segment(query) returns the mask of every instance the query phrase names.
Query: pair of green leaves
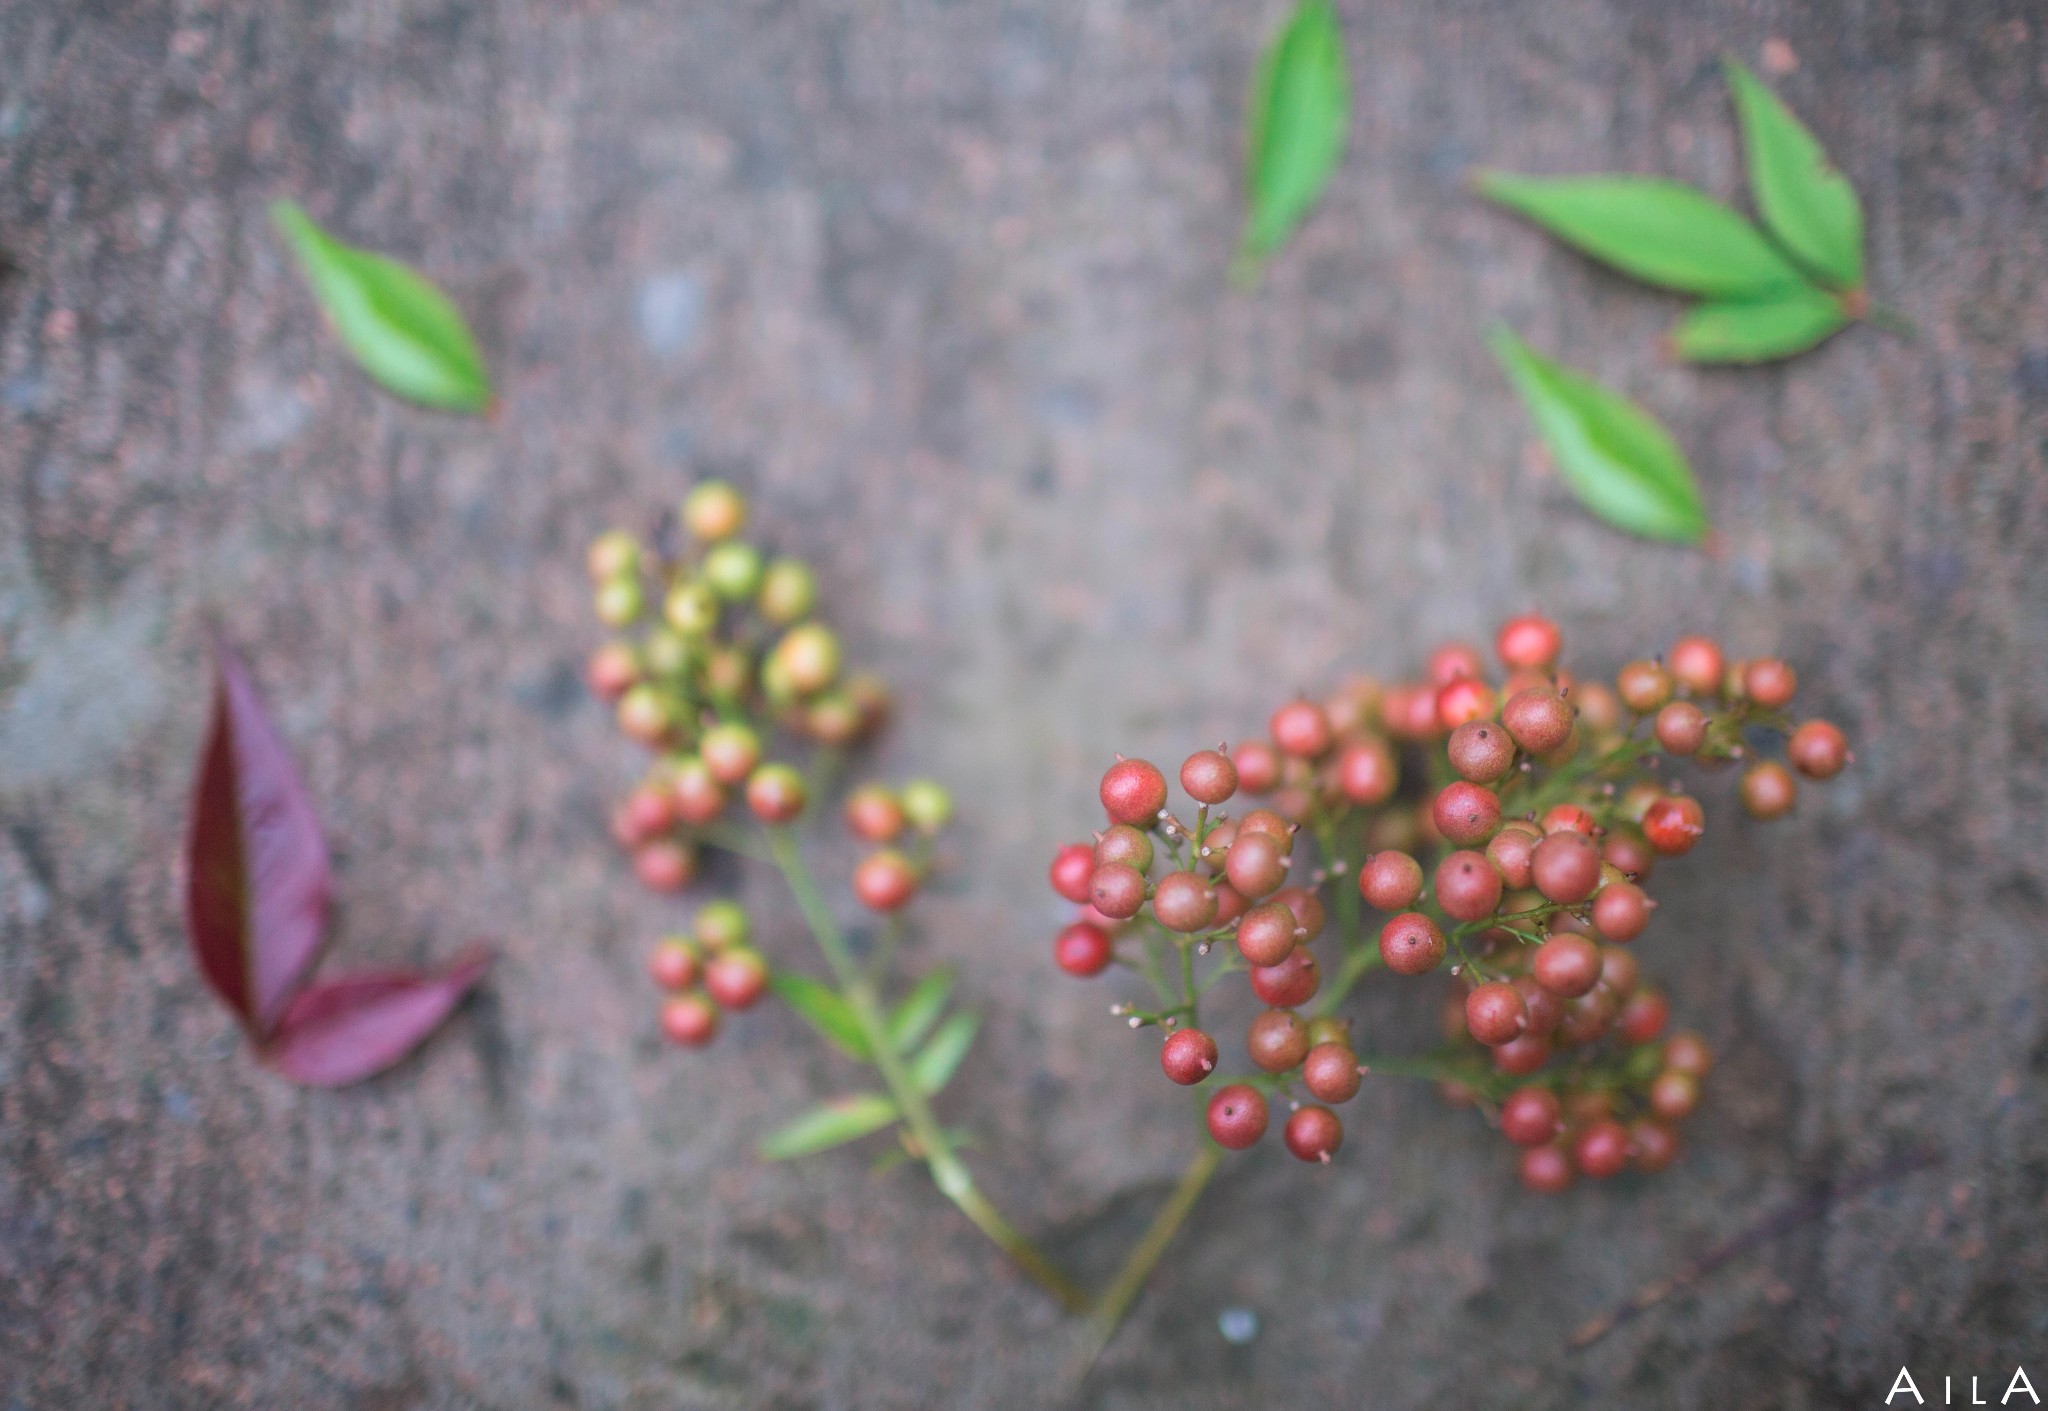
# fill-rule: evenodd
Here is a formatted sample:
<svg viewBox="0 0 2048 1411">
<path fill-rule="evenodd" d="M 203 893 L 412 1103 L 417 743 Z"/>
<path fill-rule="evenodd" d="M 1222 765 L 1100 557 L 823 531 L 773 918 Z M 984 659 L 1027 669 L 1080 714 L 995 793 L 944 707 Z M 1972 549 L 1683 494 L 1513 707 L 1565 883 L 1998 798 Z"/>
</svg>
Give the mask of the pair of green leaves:
<svg viewBox="0 0 2048 1411">
<path fill-rule="evenodd" d="M 1302 0 L 1268 45 L 1254 73 L 1246 111 L 1246 176 L 1247 214 L 1238 265 L 1240 279 L 1253 278 L 1264 259 L 1280 247 L 1313 206 L 1342 158 L 1350 108 L 1349 78 L 1339 18 L 1329 0 Z"/>
<path fill-rule="evenodd" d="M 486 411 L 493 400 L 488 373 L 469 328 L 452 302 L 433 284 L 403 264 L 373 252 L 349 246 L 323 231 L 296 203 L 281 199 L 271 207 L 272 220 L 290 247 L 331 325 L 369 377 L 395 394 L 429 407 L 474 413 Z"/>
<path fill-rule="evenodd" d="M 1860 316 L 1865 306 L 1863 213 L 1855 191 L 1800 120 L 1743 65 L 1727 61 L 1727 79 L 1743 133 L 1750 188 L 1764 227 L 1690 186 L 1662 178 L 1612 175 L 1539 179 L 1489 171 L 1476 178 L 1479 193 L 1524 216 L 1579 250 L 1647 283 L 1700 297 L 1671 334 L 1672 350 L 1690 362 L 1751 363 L 1786 357 L 1810 349 Z"/>
<path fill-rule="evenodd" d="M 973 1012 L 958 1012 L 939 1022 L 954 985 L 951 971 L 941 970 L 925 977 L 889 1015 L 888 1034 L 893 1050 L 904 1056 L 911 1081 L 927 1096 L 935 1096 L 947 1086 L 977 1036 L 980 1020 Z M 760 1155 L 767 1160 L 785 1160 L 825 1151 L 885 1129 L 901 1116 L 892 1100 L 878 1093 L 860 1093 L 822 1102 L 774 1131 L 760 1143 Z M 830 987 L 795 973 L 777 973 L 770 987 L 835 1048 L 858 1061 L 871 1061 L 873 1051 L 850 1004 Z"/>
</svg>

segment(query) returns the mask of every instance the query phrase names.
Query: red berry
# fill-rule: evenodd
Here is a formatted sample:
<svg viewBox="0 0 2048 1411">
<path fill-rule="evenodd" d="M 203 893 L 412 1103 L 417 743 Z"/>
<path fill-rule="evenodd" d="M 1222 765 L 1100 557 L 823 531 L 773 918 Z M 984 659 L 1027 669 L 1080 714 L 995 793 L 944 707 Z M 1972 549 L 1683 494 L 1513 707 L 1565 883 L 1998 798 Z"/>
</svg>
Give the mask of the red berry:
<svg viewBox="0 0 2048 1411">
<path fill-rule="evenodd" d="M 1432 805 L 1432 819 L 1438 831 L 1449 841 L 1460 846 L 1481 846 L 1497 829 L 1500 819 L 1500 800 L 1493 792 L 1477 784 L 1461 780 L 1448 785 L 1437 794 Z"/>
<path fill-rule="evenodd" d="M 1645 715 L 1658 710 L 1670 700 L 1676 685 L 1671 673 L 1654 661 L 1638 660 L 1625 665 L 1616 677 L 1616 691 L 1623 703 L 1637 715 Z"/>
<path fill-rule="evenodd" d="M 1447 745 L 1448 758 L 1451 765 L 1463 778 L 1478 783 L 1492 783 L 1507 773 L 1514 763 L 1517 747 L 1503 726 L 1489 719 L 1472 719 L 1459 724 L 1453 731 Z"/>
<path fill-rule="evenodd" d="M 608 701 L 615 701 L 639 681 L 640 667 L 630 646 L 614 642 L 601 647 L 590 657 L 586 670 L 586 679 L 594 694 Z"/>
<path fill-rule="evenodd" d="M 1599 891 L 1592 906 L 1592 922 L 1602 937 L 1610 941 L 1625 943 L 1640 935 L 1649 921 L 1653 903 L 1641 888 L 1629 882 L 1610 882 Z"/>
<path fill-rule="evenodd" d="M 1508 700 L 1501 713 L 1502 723 L 1515 743 L 1522 749 L 1539 756 L 1548 754 L 1566 744 L 1571 737 L 1574 718 L 1572 708 L 1558 692 L 1548 687 L 1535 687 L 1522 690 Z"/>
<path fill-rule="evenodd" d="M 1792 733 L 1787 748 L 1788 759 L 1800 773 L 1815 780 L 1827 780 L 1840 773 L 1850 759 L 1846 738 L 1838 727 L 1824 720 L 1812 720 L 1801 725 Z"/>
<path fill-rule="evenodd" d="M 901 834 L 906 822 L 901 804 L 893 792 L 880 784 L 868 784 L 855 789 L 848 797 L 844 806 L 844 817 L 850 831 L 861 840 L 876 845 L 892 842 Z M 1086 898 L 1068 897 L 1077 901 Z"/>
<path fill-rule="evenodd" d="M 1197 1084 L 1205 1080 L 1215 1068 L 1219 1054 L 1215 1041 L 1207 1034 L 1197 1029 L 1180 1029 L 1168 1036 L 1161 1051 L 1161 1066 L 1167 1077 L 1173 1082 L 1184 1086 Z"/>
<path fill-rule="evenodd" d="M 1248 813 L 1237 823 L 1237 836 L 1261 832 L 1267 833 L 1283 844 L 1290 846 L 1297 826 L 1274 810 L 1261 808 Z"/>
<path fill-rule="evenodd" d="M 1477 921 L 1494 913 L 1502 895 L 1502 877 L 1486 854 L 1467 849 L 1448 854 L 1438 866 L 1434 880 L 1435 895 L 1439 905 L 1452 920 L 1463 922 Z"/>
<path fill-rule="evenodd" d="M 1116 823 L 1099 835 L 1093 851 L 1093 859 L 1096 866 L 1114 862 L 1126 863 L 1143 873 L 1148 873 L 1155 857 L 1155 846 L 1150 834 L 1130 825 Z"/>
<path fill-rule="evenodd" d="M 1524 1186 L 1533 1192 L 1541 1194 L 1559 1194 L 1569 1189 L 1574 1182 L 1575 1175 L 1570 1158 L 1559 1145 L 1530 1146 L 1519 1158 L 1518 1176 Z"/>
<path fill-rule="evenodd" d="M 1790 812 L 1796 802 L 1797 784 L 1791 772 L 1775 761 L 1766 760 L 1757 763 L 1744 772 L 1740 787 L 1741 800 L 1745 811 L 1759 820 L 1774 820 Z"/>
<path fill-rule="evenodd" d="M 806 792 L 803 778 L 795 769 L 783 764 L 771 763 L 760 766 L 749 776 L 746 793 L 749 808 L 761 822 L 776 825 L 790 823 L 802 813 L 806 800 Z"/>
<path fill-rule="evenodd" d="M 668 831 L 677 822 L 677 810 L 672 792 L 650 784 L 641 784 L 628 794 L 623 804 L 624 826 L 633 837 L 644 840 Z"/>
<path fill-rule="evenodd" d="M 1377 806 L 1392 798 L 1399 784 L 1398 763 L 1392 751 L 1382 739 L 1371 738 L 1348 743 L 1340 753 L 1337 764 L 1337 781 L 1339 790 L 1350 803 L 1366 807 Z"/>
<path fill-rule="evenodd" d="M 1697 1106 L 1699 1094 L 1698 1080 L 1689 1074 L 1667 1070 L 1652 1079 L 1647 1096 L 1648 1106 L 1654 1114 L 1667 1120 L 1680 1120 L 1689 1115 Z"/>
<path fill-rule="evenodd" d="M 1562 831 L 1549 834 L 1535 846 L 1531 859 L 1531 875 L 1535 886 L 1549 902 L 1575 904 L 1592 895 L 1600 880 L 1600 849 L 1589 836 L 1575 831 Z"/>
<path fill-rule="evenodd" d="M 1246 1084 L 1232 1084 L 1221 1089 L 1212 1096 L 1207 1111 L 1207 1126 L 1212 1137 L 1219 1145 L 1231 1150 L 1244 1150 L 1256 1144 L 1265 1134 L 1269 1120 L 1266 1099 L 1258 1090 Z"/>
<path fill-rule="evenodd" d="M 1610 991 L 1597 986 L 1592 990 L 1566 1003 L 1563 1017 L 1553 1037 L 1558 1046 L 1575 1047 L 1594 1043 L 1606 1034 L 1619 1008 L 1619 1001 Z"/>
<path fill-rule="evenodd" d="M 1103 776 L 1100 787 L 1100 800 L 1114 822 L 1150 827 L 1167 803 L 1167 783 L 1162 773 L 1149 762 L 1139 759 L 1118 760 Z"/>
<path fill-rule="evenodd" d="M 1553 665 L 1561 653 L 1562 643 L 1561 631 L 1555 623 L 1537 614 L 1524 614 L 1510 619 L 1500 627 L 1495 640 L 1496 651 L 1504 665 L 1514 670 L 1541 671 Z"/>
<path fill-rule="evenodd" d="M 1202 804 L 1215 805 L 1225 802 L 1235 794 L 1238 786 L 1238 771 L 1231 758 L 1218 750 L 1202 750 L 1191 754 L 1183 763 L 1180 773 L 1182 786 L 1191 798 Z"/>
<path fill-rule="evenodd" d="M 1765 658 L 1748 662 L 1741 675 L 1743 693 L 1750 700 L 1768 709 L 1781 709 L 1790 704 L 1796 693 L 1797 679 L 1795 669 L 1778 659 Z"/>
<path fill-rule="evenodd" d="M 1305 1105 L 1292 1113 L 1285 1125 L 1283 1138 L 1288 1150 L 1301 1161 L 1328 1163 L 1341 1145 L 1343 1134 L 1341 1119 L 1330 1109 L 1315 1105 Z"/>
<path fill-rule="evenodd" d="M 1628 1130 L 1630 1154 L 1636 1168 L 1644 1173 L 1654 1173 L 1669 1167 L 1678 1156 L 1680 1147 L 1677 1134 L 1666 1124 L 1649 1118 L 1642 1118 L 1631 1124 Z"/>
<path fill-rule="evenodd" d="M 1549 1143 L 1558 1134 L 1561 1118 L 1561 1107 L 1555 1095 L 1545 1088 L 1524 1087 L 1514 1091 L 1502 1102 L 1500 1113 L 1501 1131 L 1516 1146 L 1531 1147 Z"/>
<path fill-rule="evenodd" d="M 1435 738 L 1441 731 L 1436 706 L 1437 684 L 1414 683 L 1391 688 L 1384 696 L 1381 707 L 1382 721 L 1387 732 L 1401 740 L 1419 742 Z"/>
<path fill-rule="evenodd" d="M 1323 1102 L 1337 1104 L 1348 1102 L 1359 1090 L 1361 1083 L 1358 1061 L 1349 1044 L 1326 1041 L 1313 1044 L 1302 1061 L 1302 1082 L 1311 1094 Z"/>
<path fill-rule="evenodd" d="M 1514 977 L 1512 983 L 1523 1000 L 1526 1014 L 1525 1035 L 1548 1036 L 1555 1030 L 1563 1016 L 1563 1001 L 1544 987 L 1531 975 L 1527 973 Z"/>
<path fill-rule="evenodd" d="M 1320 985 L 1319 972 L 1314 955 L 1306 947 L 1299 946 L 1286 957 L 1272 966 L 1253 967 L 1249 973 L 1251 988 L 1263 1003 L 1278 1008 L 1289 1008 L 1303 1004 L 1313 997 Z"/>
<path fill-rule="evenodd" d="M 1544 813 L 1540 825 L 1544 834 L 1570 831 L 1591 836 L 1598 831 L 1598 822 L 1592 813 L 1580 805 L 1568 802 L 1554 805 Z"/>
<path fill-rule="evenodd" d="M 1382 928 L 1379 938 L 1380 953 L 1387 967 L 1397 974 L 1413 976 L 1433 971 L 1442 961 L 1446 948 L 1446 940 L 1441 930 L 1431 918 L 1419 912 L 1406 912 L 1392 918 Z"/>
<path fill-rule="evenodd" d="M 1434 702 L 1438 723 L 1443 729 L 1455 731 L 1459 726 L 1491 716 L 1497 704 L 1493 690 L 1482 681 L 1469 677 L 1461 677 L 1440 687 Z"/>
<path fill-rule="evenodd" d="M 1327 716 L 1320 706 L 1306 700 L 1296 700 L 1276 709 L 1269 721 L 1269 733 L 1282 754 L 1304 759 L 1314 759 L 1328 752 L 1334 741 L 1334 733 Z"/>
<path fill-rule="evenodd" d="M 1225 872 L 1232 886 L 1249 897 L 1265 897 L 1280 888 L 1286 880 L 1289 862 L 1289 845 L 1264 832 L 1245 832 L 1241 830 L 1226 854 Z"/>
<path fill-rule="evenodd" d="M 1239 788 L 1250 794 L 1266 794 L 1279 782 L 1280 764 L 1277 752 L 1267 742 L 1254 740 L 1242 743 L 1233 751 L 1232 760 L 1236 768 Z"/>
<path fill-rule="evenodd" d="M 1496 1070 L 1514 1076 L 1527 1076 L 1541 1069 L 1548 1061 L 1552 1052 L 1552 1043 L 1548 1036 L 1530 1032 L 1524 1033 L 1492 1049 L 1492 1056 Z"/>
<path fill-rule="evenodd" d="M 735 1011 L 743 1010 L 754 1004 L 767 989 L 769 974 L 766 964 L 756 952 L 740 947 L 730 947 L 712 956 L 705 965 L 704 988 L 722 1008 Z"/>
<path fill-rule="evenodd" d="M 1300 1016 L 1285 1008 L 1271 1008 L 1256 1016 L 1248 1027 L 1246 1039 L 1247 1053 L 1254 1065 L 1267 1072 L 1278 1073 L 1292 1069 L 1302 1062 L 1310 1049 L 1307 1024 Z"/>
<path fill-rule="evenodd" d="M 719 1011 L 709 997 L 700 992 L 693 991 L 672 997 L 663 1004 L 660 1011 L 660 1025 L 664 1036 L 671 1042 L 688 1047 L 700 1047 L 709 1043 L 716 1034 L 720 1021 Z"/>
<path fill-rule="evenodd" d="M 1295 949 L 1299 925 L 1292 911 L 1282 903 L 1270 902 L 1250 909 L 1239 921 L 1236 940 L 1240 951 L 1253 966 L 1271 966 L 1283 960 Z"/>
<path fill-rule="evenodd" d="M 746 780 L 760 760 L 762 748 L 759 736 L 751 727 L 736 721 L 714 725 L 705 732 L 699 744 L 700 755 L 713 778 L 724 786 L 736 786 Z"/>
<path fill-rule="evenodd" d="M 1078 978 L 1089 978 L 1099 974 L 1110 964 L 1113 956 L 1112 940 L 1108 932 L 1098 926 L 1085 922 L 1075 922 L 1059 932 L 1055 941 L 1055 963 L 1063 971 Z"/>
<path fill-rule="evenodd" d="M 1217 898 L 1217 909 L 1213 924 L 1218 927 L 1225 926 L 1243 916 L 1251 905 L 1251 901 L 1226 881 L 1220 881 L 1213 884 L 1213 890 Z"/>
<path fill-rule="evenodd" d="M 686 939 L 671 937 L 659 943 L 650 954 L 647 965 L 649 975 L 656 985 L 664 990 L 677 991 L 686 989 L 696 983 L 700 968 L 699 958 L 695 949 Z"/>
<path fill-rule="evenodd" d="M 1049 881 L 1054 891 L 1067 900 L 1079 904 L 1088 904 L 1092 899 L 1091 883 L 1096 866 L 1093 849 L 1085 844 L 1064 844 L 1057 852 L 1048 872 Z"/>
<path fill-rule="evenodd" d="M 633 861 L 636 874 L 643 885 L 654 891 L 671 892 L 682 890 L 694 879 L 696 867 L 695 855 L 686 845 L 663 838 L 646 844 L 635 851 Z"/>
<path fill-rule="evenodd" d="M 1201 931 L 1209 927 L 1216 917 L 1218 901 L 1214 888 L 1208 880 L 1193 872 L 1180 871 L 1167 874 L 1156 885 L 1153 898 L 1154 915 L 1161 925 L 1171 931 L 1186 934 Z"/>
<path fill-rule="evenodd" d="M 1468 643 L 1454 642 L 1440 645 L 1428 657 L 1425 674 L 1431 684 L 1439 688 L 1455 680 L 1463 678 L 1480 679 L 1484 673 L 1484 662 L 1479 650 Z"/>
<path fill-rule="evenodd" d="M 1466 1028 L 1473 1038 L 1490 1047 L 1496 1047 L 1517 1037 L 1523 1030 L 1526 1020 L 1526 1010 L 1520 995 L 1511 984 L 1499 980 L 1477 985 L 1465 999 Z"/>
<path fill-rule="evenodd" d="M 1641 825 L 1646 838 L 1658 853 L 1670 856 L 1682 855 L 1694 847 L 1704 830 L 1704 813 L 1697 801 L 1683 794 L 1659 798 L 1645 812 Z"/>
<path fill-rule="evenodd" d="M 1684 1073 L 1695 1078 L 1703 1078 L 1713 1067 L 1713 1053 L 1701 1035 L 1690 1031 L 1681 1031 L 1666 1041 L 1663 1057 L 1664 1066 L 1667 1070 Z"/>
<path fill-rule="evenodd" d="M 1656 855 L 1638 826 L 1622 820 L 1610 828 L 1601 845 L 1603 860 L 1619 869 L 1627 878 L 1638 883 L 1647 879 L 1653 870 Z"/>
<path fill-rule="evenodd" d="M 1602 961 L 1598 947 L 1584 937 L 1569 933 L 1552 935 L 1537 948 L 1531 966 L 1531 972 L 1542 987 L 1563 998 L 1572 998 L 1589 993 L 1599 981 Z"/>
<path fill-rule="evenodd" d="M 1618 1000 L 1626 1000 L 1634 993 L 1638 983 L 1640 966 L 1634 953 L 1620 946 L 1609 945 L 1600 947 L 1601 961 L 1600 983 Z"/>
<path fill-rule="evenodd" d="M 1590 1178 L 1600 1179 L 1619 1174 L 1627 1164 L 1629 1153 L 1629 1139 L 1626 1129 L 1609 1117 L 1593 1122 L 1578 1134 L 1572 1144 L 1573 1161 L 1579 1172 Z"/>
<path fill-rule="evenodd" d="M 1090 903 L 1105 916 L 1119 920 L 1126 920 L 1136 916 L 1145 903 L 1147 886 L 1145 876 L 1127 863 L 1109 863 L 1097 867 L 1091 877 Z"/>
<path fill-rule="evenodd" d="M 1697 753 L 1706 740 L 1709 722 L 1704 712 L 1690 700 L 1670 702 L 1658 711 L 1653 726 L 1655 737 L 1662 748 L 1673 755 L 1689 757 Z"/>
<path fill-rule="evenodd" d="M 862 905 L 874 911 L 887 912 L 899 909 L 908 902 L 917 890 L 919 879 L 916 869 L 904 855 L 892 849 L 883 849 L 867 856 L 856 865 L 852 881 L 855 896 Z"/>
<path fill-rule="evenodd" d="M 1720 691 L 1725 667 L 1725 660 L 1720 647 L 1712 639 L 1689 635 L 1674 642 L 1667 656 L 1667 667 L 1679 683 L 1696 696 L 1710 696 Z"/>
<path fill-rule="evenodd" d="M 1325 909 L 1317 893 L 1303 887 L 1288 887 L 1275 894 L 1273 900 L 1286 906 L 1295 917 L 1300 930 L 1297 939 L 1303 943 L 1310 942 L 1321 934 L 1326 923 Z"/>
<path fill-rule="evenodd" d="M 1643 1045 L 1651 1042 L 1661 1035 L 1668 1021 L 1669 1007 L 1663 995 L 1653 990 L 1645 990 L 1630 996 L 1621 1009 L 1617 1023 L 1622 1040 L 1632 1045 Z"/>
<path fill-rule="evenodd" d="M 1523 820 L 1510 820 L 1486 844 L 1485 854 L 1499 872 L 1506 887 L 1518 890 L 1531 886 L 1533 852 L 1543 836 L 1538 826 Z"/>
<path fill-rule="evenodd" d="M 725 809 L 728 799 L 725 787 L 714 776 L 701 758 L 692 755 L 678 763 L 674 769 L 671 787 L 679 818 L 686 823 L 700 826 L 716 819 Z"/>
<path fill-rule="evenodd" d="M 1381 911 L 1398 911 L 1411 907 L 1422 892 L 1425 878 L 1421 864 L 1412 856 L 1402 851 L 1388 850 L 1372 854 L 1361 867 L 1358 876 L 1361 895 L 1368 904 Z"/>
</svg>

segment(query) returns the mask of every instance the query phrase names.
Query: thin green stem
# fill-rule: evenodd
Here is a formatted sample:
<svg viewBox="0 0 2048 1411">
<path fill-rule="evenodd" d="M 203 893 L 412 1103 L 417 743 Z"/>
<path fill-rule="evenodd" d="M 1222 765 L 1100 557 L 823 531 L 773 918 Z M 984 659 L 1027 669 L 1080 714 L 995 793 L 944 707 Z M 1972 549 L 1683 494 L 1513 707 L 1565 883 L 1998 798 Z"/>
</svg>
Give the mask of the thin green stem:
<svg viewBox="0 0 2048 1411">
<path fill-rule="evenodd" d="M 1024 1272 L 1042 1286 L 1069 1312 L 1080 1313 L 1091 1307 L 1087 1293 L 1056 1268 L 981 1194 L 931 1109 L 924 1093 L 911 1079 L 893 1045 L 876 991 L 852 956 L 841 928 L 804 862 L 796 840 L 785 827 L 766 829 L 770 854 L 781 871 L 871 1049 L 872 1060 L 926 1164 L 936 1186 Z"/>
<path fill-rule="evenodd" d="M 1186 1220 L 1218 1168 L 1222 1149 L 1205 1140 L 1202 1148 L 1183 1173 L 1177 1185 L 1116 1276 L 1095 1303 L 1084 1330 L 1082 1346 L 1069 1371 L 1068 1386 L 1077 1387 L 1110 1342 L 1165 1251 Z"/>
<path fill-rule="evenodd" d="M 1315 1012 L 1318 1017 L 1331 1014 L 1361 978 L 1383 962 L 1377 945 L 1361 945 L 1347 957 L 1343 967 L 1321 996 Z"/>
</svg>

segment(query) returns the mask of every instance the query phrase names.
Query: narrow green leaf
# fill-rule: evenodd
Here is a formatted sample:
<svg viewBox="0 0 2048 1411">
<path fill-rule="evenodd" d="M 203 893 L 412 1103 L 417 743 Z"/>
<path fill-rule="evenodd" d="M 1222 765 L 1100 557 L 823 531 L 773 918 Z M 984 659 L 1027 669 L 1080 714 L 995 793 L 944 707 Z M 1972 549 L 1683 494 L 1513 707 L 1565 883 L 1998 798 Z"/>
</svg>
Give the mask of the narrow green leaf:
<svg viewBox="0 0 2048 1411">
<path fill-rule="evenodd" d="M 1336 11 L 1327 0 L 1302 0 L 1263 53 L 1249 93 L 1246 117 L 1246 180 L 1248 211 L 1242 246 L 1250 257 L 1263 258 L 1279 248 L 1319 198 L 1342 155 L 1349 118 L 1349 81 L 1341 28 Z"/>
<path fill-rule="evenodd" d="M 759 1144 L 758 1152 L 763 1160 L 778 1161 L 813 1154 L 854 1141 L 883 1129 L 897 1119 L 896 1107 L 885 1097 L 871 1093 L 863 1093 L 823 1102 L 774 1131 Z"/>
<path fill-rule="evenodd" d="M 1796 116 L 1742 64 L 1732 58 L 1725 60 L 1727 79 L 1742 129 L 1752 195 L 1767 227 L 1793 256 L 1835 288 L 1849 291 L 1863 283 L 1863 213 L 1853 185 L 1830 163 L 1822 147 Z"/>
<path fill-rule="evenodd" d="M 935 1096 L 947 1085 L 978 1033 L 979 1016 L 962 1012 L 950 1017 L 908 1063 L 911 1078 L 927 1096 Z"/>
<path fill-rule="evenodd" d="M 1527 218 L 1582 251 L 1644 281 L 1685 292 L 1723 298 L 1753 295 L 1803 283 L 1801 273 L 1743 216 L 1692 187 L 1667 179 L 1624 175 L 1540 179 L 1488 171 L 1475 179 L 1479 193 Z"/>
<path fill-rule="evenodd" d="M 324 232 L 293 201 L 279 200 L 271 206 L 272 221 L 290 245 L 329 322 L 369 376 L 397 395 L 428 406 L 473 413 L 486 409 L 492 400 L 488 373 L 462 315 L 438 288 L 406 266 L 376 253 L 348 246 Z"/>
<path fill-rule="evenodd" d="M 852 1059 L 864 1061 L 871 1057 L 871 1048 L 851 1007 L 838 993 L 822 983 L 796 972 L 776 971 L 770 978 L 770 989 L 782 999 L 820 1035 Z"/>
<path fill-rule="evenodd" d="M 1489 340 L 1530 412 L 1568 483 L 1588 508 L 1614 526 L 1645 537 L 1696 543 L 1708 527 L 1698 488 L 1683 455 L 1662 427 L 1635 404 L 1579 373 L 1539 356 L 1505 327 L 1495 331 Z"/>
<path fill-rule="evenodd" d="M 919 1044 L 940 1016 L 953 988 L 954 976 L 950 968 L 941 968 L 924 977 L 896 1008 L 889 1021 L 890 1037 L 898 1053 L 907 1053 Z"/>
<path fill-rule="evenodd" d="M 1671 346 L 1680 358 L 1700 363 L 1756 363 L 1787 357 L 1811 348 L 1845 326 L 1850 320 L 1836 296 L 1811 287 L 1752 302 L 1715 302 L 1696 305 L 1683 316 L 1672 333 Z"/>
</svg>

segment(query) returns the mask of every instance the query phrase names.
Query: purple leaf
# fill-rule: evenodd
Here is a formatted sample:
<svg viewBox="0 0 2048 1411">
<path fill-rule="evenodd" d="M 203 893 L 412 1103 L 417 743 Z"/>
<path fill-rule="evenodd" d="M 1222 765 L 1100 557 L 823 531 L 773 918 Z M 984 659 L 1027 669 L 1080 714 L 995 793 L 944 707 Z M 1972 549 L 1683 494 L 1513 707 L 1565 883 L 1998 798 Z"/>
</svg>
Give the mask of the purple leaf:
<svg viewBox="0 0 2048 1411">
<path fill-rule="evenodd" d="M 225 645 L 215 645 L 217 677 L 213 718 L 197 779 L 187 854 L 187 912 L 190 941 L 200 970 L 214 990 L 258 1039 L 271 1034 L 319 955 L 330 888 L 328 857 L 320 827 L 290 756 L 239 662 Z"/>
<path fill-rule="evenodd" d="M 267 1063 L 293 1082 L 319 1087 L 340 1087 L 373 1076 L 396 1063 L 427 1038 L 443 1021 L 490 965 L 490 953 L 477 946 L 442 973 L 390 972 L 349 977 L 313 986 L 294 997 L 263 1055 Z"/>
</svg>

